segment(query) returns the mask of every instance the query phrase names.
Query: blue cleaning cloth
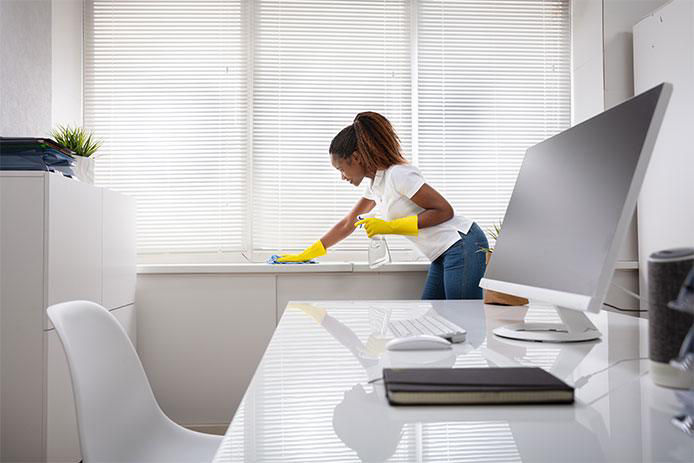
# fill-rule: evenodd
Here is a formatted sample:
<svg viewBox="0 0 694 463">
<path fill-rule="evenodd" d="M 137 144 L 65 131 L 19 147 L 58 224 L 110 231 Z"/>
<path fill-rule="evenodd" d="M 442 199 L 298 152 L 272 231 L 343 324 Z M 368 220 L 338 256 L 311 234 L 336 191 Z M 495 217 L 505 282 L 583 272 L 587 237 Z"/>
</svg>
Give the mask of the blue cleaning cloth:
<svg viewBox="0 0 694 463">
<path fill-rule="evenodd" d="M 276 260 L 282 256 L 278 255 L 272 255 L 267 261 L 268 264 L 317 264 L 318 262 L 312 259 L 312 260 L 305 261 L 301 262 L 280 262 Z"/>
</svg>

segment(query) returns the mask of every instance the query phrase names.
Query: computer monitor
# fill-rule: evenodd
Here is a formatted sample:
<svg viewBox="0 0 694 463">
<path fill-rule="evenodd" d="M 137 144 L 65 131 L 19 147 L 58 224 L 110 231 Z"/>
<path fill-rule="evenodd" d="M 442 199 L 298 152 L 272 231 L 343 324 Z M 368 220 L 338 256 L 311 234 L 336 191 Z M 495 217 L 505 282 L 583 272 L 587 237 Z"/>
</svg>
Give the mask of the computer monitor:
<svg viewBox="0 0 694 463">
<path fill-rule="evenodd" d="M 554 304 L 562 324 L 523 323 L 497 328 L 493 333 L 506 338 L 536 341 L 562 342 L 585 341 L 599 338 L 601 334 L 583 312 L 599 312 L 606 295 L 620 249 L 635 208 L 637 199 L 672 90 L 672 84 L 663 83 L 594 117 L 529 148 L 522 164 L 490 262 L 480 287 L 527 298 L 532 301 Z"/>
</svg>

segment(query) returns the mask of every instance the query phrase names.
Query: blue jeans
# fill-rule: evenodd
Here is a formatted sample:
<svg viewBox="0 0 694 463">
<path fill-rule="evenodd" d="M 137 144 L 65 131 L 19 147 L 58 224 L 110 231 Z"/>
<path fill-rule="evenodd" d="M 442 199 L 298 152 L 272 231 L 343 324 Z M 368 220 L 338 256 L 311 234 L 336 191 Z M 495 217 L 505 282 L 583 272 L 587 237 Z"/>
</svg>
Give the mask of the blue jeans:
<svg viewBox="0 0 694 463">
<path fill-rule="evenodd" d="M 486 269 L 485 254 L 479 249 L 488 247 L 488 242 L 484 233 L 477 224 L 473 223 L 467 234 L 460 233 L 461 239 L 455 243 L 433 262 L 431 263 L 422 296 L 423 300 L 440 299 L 482 299 L 483 293 L 479 283 Z"/>
</svg>

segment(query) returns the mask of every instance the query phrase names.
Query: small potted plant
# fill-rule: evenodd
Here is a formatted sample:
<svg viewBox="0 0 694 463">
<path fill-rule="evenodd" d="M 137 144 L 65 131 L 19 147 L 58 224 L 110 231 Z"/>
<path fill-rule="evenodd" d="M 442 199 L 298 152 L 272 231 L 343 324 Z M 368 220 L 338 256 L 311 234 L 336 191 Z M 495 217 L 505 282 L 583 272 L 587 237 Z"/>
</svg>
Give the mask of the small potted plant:
<svg viewBox="0 0 694 463">
<path fill-rule="evenodd" d="M 93 184 L 94 180 L 94 165 L 95 153 L 101 146 L 102 142 L 93 138 L 92 134 L 83 128 L 60 125 L 51 132 L 51 137 L 57 142 L 75 153 L 75 174 L 81 180 L 87 183 Z"/>
<path fill-rule="evenodd" d="M 486 289 L 483 289 L 483 302 L 486 304 L 490 304 L 512 306 L 520 306 L 528 304 L 528 300 L 524 298 L 506 294 Z M 497 240 L 501 230 L 501 224 L 497 223 L 490 229 L 487 232 L 488 237 L 495 242 Z M 487 266 L 495 249 L 491 246 L 487 248 L 480 248 L 479 252 L 484 252 Z"/>
</svg>

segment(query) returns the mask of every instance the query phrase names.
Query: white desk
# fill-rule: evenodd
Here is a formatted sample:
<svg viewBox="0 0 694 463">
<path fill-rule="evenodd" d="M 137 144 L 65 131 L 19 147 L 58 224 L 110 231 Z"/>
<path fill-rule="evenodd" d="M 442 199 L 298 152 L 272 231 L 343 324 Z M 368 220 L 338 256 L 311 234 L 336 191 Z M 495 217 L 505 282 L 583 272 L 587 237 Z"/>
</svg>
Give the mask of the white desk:
<svg viewBox="0 0 694 463">
<path fill-rule="evenodd" d="M 654 386 L 647 372 L 648 361 L 638 359 L 647 356 L 647 321 L 605 311 L 590 318 L 603 334 L 603 341 L 567 344 L 526 343 L 501 339 L 491 335 L 491 328 L 525 316 L 534 321 L 555 321 L 556 315 L 539 306 L 531 309 L 483 306 L 481 301 L 365 301 L 327 302 L 289 304 L 213 462 L 270 461 L 444 461 L 497 462 L 572 461 L 583 462 L 694 461 L 694 441 L 668 423 L 679 407 L 674 391 Z M 387 403 L 381 381 L 369 385 L 368 381 L 380 377 L 383 366 L 426 366 L 435 367 L 504 366 L 523 364 L 543 367 L 577 388 L 575 405 L 502 406 L 391 407 Z M 397 353 L 384 351 L 386 320 L 420 316 L 433 309 L 467 329 L 468 341 L 451 351 Z"/>
</svg>

